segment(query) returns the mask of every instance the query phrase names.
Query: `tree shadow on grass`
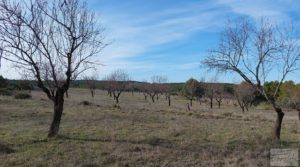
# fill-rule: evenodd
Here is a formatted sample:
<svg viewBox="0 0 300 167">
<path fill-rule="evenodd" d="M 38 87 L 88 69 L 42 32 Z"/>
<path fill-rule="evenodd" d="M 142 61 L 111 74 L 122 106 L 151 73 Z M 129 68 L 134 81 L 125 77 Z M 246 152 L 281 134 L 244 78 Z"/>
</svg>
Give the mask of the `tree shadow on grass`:
<svg viewBox="0 0 300 167">
<path fill-rule="evenodd" d="M 88 142 L 113 142 L 122 143 L 139 144 L 147 144 L 154 147 L 154 146 L 158 146 L 162 147 L 169 148 L 177 147 L 176 144 L 169 140 L 157 137 L 151 137 L 141 140 L 135 140 L 117 139 L 112 139 L 94 138 L 84 138 L 69 136 L 64 135 L 60 135 L 56 138 L 58 139 L 69 140 L 81 141 Z"/>
<path fill-rule="evenodd" d="M 9 154 L 15 152 L 15 150 L 14 150 L 10 147 L 4 144 L 0 143 L 0 155 L 3 154 Z"/>
</svg>

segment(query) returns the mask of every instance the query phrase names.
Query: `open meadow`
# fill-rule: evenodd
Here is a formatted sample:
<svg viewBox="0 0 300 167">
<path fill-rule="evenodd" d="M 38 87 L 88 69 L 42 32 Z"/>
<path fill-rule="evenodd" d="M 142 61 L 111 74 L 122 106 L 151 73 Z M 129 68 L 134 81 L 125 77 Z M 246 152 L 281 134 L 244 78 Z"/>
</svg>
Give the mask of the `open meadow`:
<svg viewBox="0 0 300 167">
<path fill-rule="evenodd" d="M 22 100 L 17 100 L 12 97 L 0 96 L 0 166 L 83 166 L 87 167 L 108 166 L 116 167 L 143 166 L 168 166 L 172 167 L 191 166 L 270 166 L 270 148 L 300 148 L 300 125 L 296 111 L 287 111 L 283 123 L 281 139 L 280 144 L 272 144 L 271 134 L 276 114 L 266 105 L 261 105 L 254 108 L 250 108 L 249 112 L 242 113 L 240 107 L 235 107 L 231 104 L 226 105 L 226 101 L 218 110 L 216 103 L 214 108 L 210 109 L 208 104 L 200 104 L 196 101 L 189 112 L 186 108 L 187 100 L 180 96 L 172 96 L 172 104 L 170 108 L 164 96 L 160 96 L 159 100 L 152 104 L 150 97 L 146 102 L 143 95 L 138 93 L 123 93 L 120 97 L 120 107 L 114 105 L 115 101 L 104 91 L 97 90 L 93 99 L 87 89 L 70 89 L 69 98 L 65 98 L 65 105 L 58 137 L 48 139 L 47 134 L 53 115 L 53 104 L 41 91 L 32 91 L 32 99 Z"/>
</svg>

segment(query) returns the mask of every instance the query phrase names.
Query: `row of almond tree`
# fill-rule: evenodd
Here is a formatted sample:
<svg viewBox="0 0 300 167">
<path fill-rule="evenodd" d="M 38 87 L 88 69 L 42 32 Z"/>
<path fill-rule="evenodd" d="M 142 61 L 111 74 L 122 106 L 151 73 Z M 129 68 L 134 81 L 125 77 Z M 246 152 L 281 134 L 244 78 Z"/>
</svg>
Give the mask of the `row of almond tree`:
<svg viewBox="0 0 300 167">
<path fill-rule="evenodd" d="M 267 99 L 263 96 L 254 88 L 246 82 L 243 82 L 237 85 L 212 82 L 205 82 L 203 79 L 199 81 L 192 78 L 187 81 L 183 84 L 175 87 L 171 84 L 166 82 L 168 81 L 167 76 L 155 76 L 151 77 L 151 82 L 143 81 L 145 82 L 138 82 L 130 81 L 130 78 L 128 74 L 122 70 L 116 70 L 106 77 L 104 81 L 104 85 L 100 89 L 106 90 L 108 95 L 113 98 L 118 105 L 120 95 L 124 92 L 130 92 L 134 95 L 134 92 L 142 93 L 146 101 L 149 97 L 153 103 L 160 98 L 158 96 L 164 96 L 165 100 L 167 100 L 169 106 L 171 106 L 171 97 L 179 95 L 184 97 L 189 100 L 188 109 L 193 105 L 193 101 L 198 101 L 200 104 L 205 103 L 209 103 L 210 108 L 213 108 L 214 103 L 217 103 L 219 109 L 226 100 L 226 104 L 230 102 L 235 106 L 239 106 L 243 112 L 245 111 L 249 111 L 249 107 L 258 105 L 263 102 L 266 103 Z M 286 108 L 298 110 L 299 114 L 299 121 L 300 119 L 300 84 L 296 84 L 292 81 L 285 81 L 282 85 L 277 96 L 275 98 L 280 104 Z M 91 93 L 93 98 L 97 87 L 97 81 L 96 77 L 85 77 L 86 84 Z M 270 82 L 266 82 L 264 86 L 267 96 L 271 97 L 274 93 L 279 82 L 277 81 Z"/>
</svg>

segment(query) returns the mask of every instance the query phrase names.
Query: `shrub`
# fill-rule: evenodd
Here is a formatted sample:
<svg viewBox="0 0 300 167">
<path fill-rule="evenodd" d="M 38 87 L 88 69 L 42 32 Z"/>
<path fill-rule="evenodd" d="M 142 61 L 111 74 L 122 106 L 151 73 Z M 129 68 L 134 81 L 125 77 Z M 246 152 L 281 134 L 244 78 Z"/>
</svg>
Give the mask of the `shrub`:
<svg viewBox="0 0 300 167">
<path fill-rule="evenodd" d="M 92 103 L 88 101 L 84 101 L 86 100 L 83 101 L 78 104 L 81 105 L 88 106 L 92 105 Z"/>
<path fill-rule="evenodd" d="M 14 96 L 16 100 L 17 99 L 31 99 L 32 97 L 30 94 L 26 93 L 18 93 Z"/>
<path fill-rule="evenodd" d="M 5 88 L 1 88 L 0 91 L 0 95 L 5 96 L 12 96 L 13 95 L 13 91 L 9 90 Z"/>
</svg>

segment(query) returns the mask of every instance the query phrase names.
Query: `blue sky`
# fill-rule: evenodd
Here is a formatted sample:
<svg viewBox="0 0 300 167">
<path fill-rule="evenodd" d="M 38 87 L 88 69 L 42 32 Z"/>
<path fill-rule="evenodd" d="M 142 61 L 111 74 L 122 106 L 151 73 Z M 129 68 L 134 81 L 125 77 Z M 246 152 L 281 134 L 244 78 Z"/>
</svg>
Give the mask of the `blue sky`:
<svg viewBox="0 0 300 167">
<path fill-rule="evenodd" d="M 150 80 L 152 75 L 162 75 L 167 76 L 170 82 L 182 82 L 192 77 L 199 79 L 204 77 L 207 81 L 213 78 L 221 82 L 238 82 L 242 80 L 236 75 L 216 75 L 213 73 L 209 73 L 201 67 L 200 61 L 207 55 L 207 50 L 215 47 L 218 43 L 219 35 L 225 26 L 228 19 L 232 19 L 240 17 L 248 17 L 254 20 L 258 20 L 263 16 L 278 24 L 289 21 L 293 21 L 296 25 L 300 24 L 300 0 L 87 0 L 91 9 L 96 12 L 98 18 L 101 26 L 105 28 L 106 42 L 111 44 L 103 50 L 97 59 L 106 65 L 98 68 L 99 79 L 117 69 L 123 69 L 130 74 L 131 78 L 135 80 Z M 0 69 L 0 74 L 10 78 L 18 78 L 18 75 L 10 69 L 8 63 L 4 64 L 4 68 Z"/>
</svg>

